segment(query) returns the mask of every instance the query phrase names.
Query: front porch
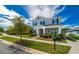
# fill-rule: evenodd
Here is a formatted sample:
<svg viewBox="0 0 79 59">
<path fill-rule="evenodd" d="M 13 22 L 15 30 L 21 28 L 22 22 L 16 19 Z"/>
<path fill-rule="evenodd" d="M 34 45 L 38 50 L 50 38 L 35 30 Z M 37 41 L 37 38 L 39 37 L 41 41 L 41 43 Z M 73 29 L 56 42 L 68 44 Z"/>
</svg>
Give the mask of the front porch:
<svg viewBox="0 0 79 59">
<path fill-rule="evenodd" d="M 58 24 L 58 26 L 47 26 L 37 27 L 35 31 L 36 31 L 36 35 L 39 36 L 43 34 L 61 34 L 61 28 Z"/>
</svg>

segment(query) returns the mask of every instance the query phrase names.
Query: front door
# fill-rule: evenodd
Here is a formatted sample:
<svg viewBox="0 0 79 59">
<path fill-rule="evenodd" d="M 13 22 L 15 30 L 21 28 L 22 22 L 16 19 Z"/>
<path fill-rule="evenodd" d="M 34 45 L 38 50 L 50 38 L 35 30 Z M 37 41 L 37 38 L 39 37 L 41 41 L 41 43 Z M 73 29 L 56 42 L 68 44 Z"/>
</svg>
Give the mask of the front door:
<svg viewBox="0 0 79 59">
<path fill-rule="evenodd" d="M 54 28 L 54 34 L 58 34 L 58 28 Z"/>
<path fill-rule="evenodd" d="M 39 34 L 42 35 L 43 33 L 43 29 L 39 29 Z"/>
</svg>

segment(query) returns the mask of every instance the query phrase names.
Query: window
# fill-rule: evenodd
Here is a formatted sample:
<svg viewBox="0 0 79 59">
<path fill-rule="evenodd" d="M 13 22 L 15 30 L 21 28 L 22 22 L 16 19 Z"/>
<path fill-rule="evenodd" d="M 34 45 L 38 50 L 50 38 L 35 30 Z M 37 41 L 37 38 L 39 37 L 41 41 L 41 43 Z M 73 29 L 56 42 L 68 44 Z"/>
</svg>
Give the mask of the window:
<svg viewBox="0 0 79 59">
<path fill-rule="evenodd" d="M 55 19 L 54 22 L 54 24 L 57 24 L 57 19 Z"/>
<path fill-rule="evenodd" d="M 52 20 L 52 24 L 54 24 L 54 20 Z"/>
<path fill-rule="evenodd" d="M 52 19 L 52 24 L 59 24 L 59 19 L 54 19 L 53 21 Z"/>
<path fill-rule="evenodd" d="M 34 27 L 34 22 L 33 25 Z"/>
<path fill-rule="evenodd" d="M 43 21 L 43 25 L 45 25 L 45 21 Z"/>
<path fill-rule="evenodd" d="M 40 25 L 42 25 L 42 21 L 40 21 Z"/>
<path fill-rule="evenodd" d="M 41 26 L 42 25 L 45 25 L 45 21 L 40 21 Z"/>
<path fill-rule="evenodd" d="M 59 19 L 57 17 L 56 22 L 57 20 L 57 24 L 59 24 Z"/>
<path fill-rule="evenodd" d="M 34 24 L 37 25 L 37 22 Z"/>
<path fill-rule="evenodd" d="M 32 24 L 34 25 L 33 26 L 37 25 L 37 22 L 36 22 Z"/>
</svg>

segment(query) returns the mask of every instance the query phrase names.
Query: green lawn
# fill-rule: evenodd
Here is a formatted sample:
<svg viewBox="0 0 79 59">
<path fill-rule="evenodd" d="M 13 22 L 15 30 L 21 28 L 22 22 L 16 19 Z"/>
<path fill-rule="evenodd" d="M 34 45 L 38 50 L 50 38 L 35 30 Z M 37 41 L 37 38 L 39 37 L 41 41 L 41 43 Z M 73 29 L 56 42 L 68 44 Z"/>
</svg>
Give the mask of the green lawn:
<svg viewBox="0 0 79 59">
<path fill-rule="evenodd" d="M 25 35 L 21 35 L 25 38 L 33 38 L 35 36 Z"/>
<path fill-rule="evenodd" d="M 54 41 L 50 38 L 47 38 L 39 37 L 35 39 L 41 40 L 52 41 Z M 66 40 L 62 39 L 64 40 L 55 40 L 58 42 L 67 43 Z"/>
<path fill-rule="evenodd" d="M 31 41 L 29 40 L 23 40 L 23 42 L 21 42 L 19 38 L 16 38 L 4 36 L 2 37 L 0 37 L 1 38 L 8 41 L 18 44 L 20 44 L 24 46 L 28 47 L 42 51 L 53 54 L 67 54 L 69 51 L 71 47 L 67 46 L 60 45 L 56 45 L 56 51 L 53 50 L 53 45 L 51 44 L 44 43 Z"/>
<path fill-rule="evenodd" d="M 23 38 L 32 38 L 36 36 L 25 35 L 22 35 Z M 18 36 L 20 35 L 16 35 L 14 36 Z"/>
<path fill-rule="evenodd" d="M 79 40 L 79 36 L 78 36 L 71 34 L 69 35 L 67 35 L 75 40 Z"/>
<path fill-rule="evenodd" d="M 4 34 L 0 34 L 0 37 L 4 36 L 2 35 Z"/>
<path fill-rule="evenodd" d="M 35 39 L 41 40 L 52 41 L 52 39 L 48 38 L 39 37 Z"/>
</svg>

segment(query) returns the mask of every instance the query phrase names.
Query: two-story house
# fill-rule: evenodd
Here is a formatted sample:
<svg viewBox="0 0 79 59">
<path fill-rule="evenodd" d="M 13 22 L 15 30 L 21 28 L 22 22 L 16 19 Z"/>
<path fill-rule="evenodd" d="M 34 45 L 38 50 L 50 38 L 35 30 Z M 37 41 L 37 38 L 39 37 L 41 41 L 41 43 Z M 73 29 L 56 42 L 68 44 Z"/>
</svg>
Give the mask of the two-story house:
<svg viewBox="0 0 79 59">
<path fill-rule="evenodd" d="M 54 18 L 56 19 L 51 18 L 47 18 L 39 16 L 35 18 L 35 20 L 34 18 L 32 22 L 33 24 L 33 28 L 37 36 L 40 36 L 42 34 L 61 34 L 61 30 L 62 24 L 60 24 L 61 19 L 59 18 Z"/>
</svg>

